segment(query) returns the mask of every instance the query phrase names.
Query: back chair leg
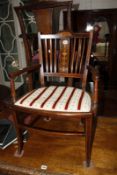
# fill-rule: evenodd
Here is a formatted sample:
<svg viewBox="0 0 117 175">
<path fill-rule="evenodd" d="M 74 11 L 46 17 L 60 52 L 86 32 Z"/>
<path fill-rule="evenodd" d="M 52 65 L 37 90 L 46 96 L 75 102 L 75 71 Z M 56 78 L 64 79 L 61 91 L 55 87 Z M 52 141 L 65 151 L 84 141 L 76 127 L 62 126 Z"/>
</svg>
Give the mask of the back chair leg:
<svg viewBox="0 0 117 175">
<path fill-rule="evenodd" d="M 22 129 L 18 128 L 17 130 L 18 134 L 17 132 L 18 140 L 18 155 L 22 155 L 23 147 L 23 140 L 22 133 Z"/>
<path fill-rule="evenodd" d="M 91 145 L 92 137 L 92 116 L 87 118 L 86 117 L 86 122 L 85 127 L 86 125 L 86 166 L 89 167 L 90 166 L 91 156 L 91 147 L 92 143 Z"/>
</svg>

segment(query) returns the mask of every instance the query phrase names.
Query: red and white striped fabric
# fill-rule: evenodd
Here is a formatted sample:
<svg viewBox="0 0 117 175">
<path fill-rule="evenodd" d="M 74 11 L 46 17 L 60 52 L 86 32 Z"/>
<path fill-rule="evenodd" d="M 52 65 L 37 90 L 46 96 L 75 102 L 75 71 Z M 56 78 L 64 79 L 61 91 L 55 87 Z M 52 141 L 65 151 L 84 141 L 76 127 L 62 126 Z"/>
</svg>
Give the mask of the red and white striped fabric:
<svg viewBox="0 0 117 175">
<path fill-rule="evenodd" d="M 61 86 L 50 86 L 48 87 L 43 87 L 28 93 L 15 103 L 15 105 L 24 107 L 29 108 L 43 110 L 55 111 L 70 112 L 89 112 L 91 109 L 91 99 L 88 93 L 86 92 L 84 92 L 80 89 L 71 87 Z"/>
</svg>

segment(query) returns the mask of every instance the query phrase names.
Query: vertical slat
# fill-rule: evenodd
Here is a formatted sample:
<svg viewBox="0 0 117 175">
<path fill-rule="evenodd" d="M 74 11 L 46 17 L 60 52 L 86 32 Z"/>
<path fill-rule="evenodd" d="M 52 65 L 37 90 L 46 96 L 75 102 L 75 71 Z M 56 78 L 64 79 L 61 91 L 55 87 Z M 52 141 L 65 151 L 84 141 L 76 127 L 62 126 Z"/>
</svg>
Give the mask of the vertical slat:
<svg viewBox="0 0 117 175">
<path fill-rule="evenodd" d="M 57 42 L 55 38 L 54 41 L 54 58 L 53 63 L 54 63 L 53 67 L 53 71 L 56 72 L 57 72 L 57 61 L 58 57 L 57 52 Z"/>
<path fill-rule="evenodd" d="M 61 71 L 59 70 L 60 66 L 60 62 L 61 52 L 60 54 L 61 43 L 60 39 L 56 39 L 57 45 L 57 58 L 58 56 L 57 65 L 57 72 Z"/>
<path fill-rule="evenodd" d="M 48 50 L 49 54 L 48 52 L 49 56 L 49 60 L 50 58 L 49 62 L 50 64 L 49 65 L 49 69 L 51 73 L 52 71 L 52 55 L 53 51 L 52 46 L 52 39 L 49 39 L 49 49 Z"/>
<path fill-rule="evenodd" d="M 61 55 L 60 51 L 61 47 L 61 41 L 59 40 L 57 40 L 57 44 L 58 56 L 58 61 L 57 65 L 58 63 L 57 68 L 58 73 L 60 70 L 60 61 Z"/>
<path fill-rule="evenodd" d="M 75 64 L 76 62 L 75 67 L 75 73 L 77 73 L 79 67 L 81 56 L 81 47 L 82 43 L 81 38 L 77 38 L 78 42 L 78 47 L 76 51 L 77 51 L 76 54 L 77 52 L 76 57 L 76 61 Z"/>
<path fill-rule="evenodd" d="M 81 72 L 83 64 L 83 61 L 85 49 L 86 42 L 86 38 L 83 38 L 82 41 L 82 51 L 80 64 L 79 68 L 79 72 Z M 86 57 L 86 55 L 84 56 Z M 85 58 L 85 59 L 86 59 L 87 58 Z"/>
<path fill-rule="evenodd" d="M 45 71 L 48 72 L 48 55 L 47 48 L 48 50 L 47 45 L 47 39 L 44 39 L 44 52 L 46 53 L 42 53 L 45 55 Z"/>
<path fill-rule="evenodd" d="M 71 52 L 72 57 L 71 55 L 70 69 L 70 72 L 73 73 L 74 64 L 75 60 L 75 52 L 76 42 L 76 38 L 73 39 L 73 45 L 71 42 L 71 48 L 74 48 L 72 49 L 71 50 L 72 54 Z"/>
</svg>

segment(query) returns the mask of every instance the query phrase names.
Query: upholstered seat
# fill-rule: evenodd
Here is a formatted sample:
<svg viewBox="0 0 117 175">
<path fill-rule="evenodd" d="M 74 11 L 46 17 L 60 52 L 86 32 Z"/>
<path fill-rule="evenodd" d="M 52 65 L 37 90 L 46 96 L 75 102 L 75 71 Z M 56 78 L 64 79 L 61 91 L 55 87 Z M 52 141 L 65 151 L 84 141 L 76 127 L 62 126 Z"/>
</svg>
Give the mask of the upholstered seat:
<svg viewBox="0 0 117 175">
<path fill-rule="evenodd" d="M 89 112 L 91 109 L 91 99 L 88 93 L 83 91 L 80 89 L 71 87 L 61 86 L 50 86 L 48 87 L 43 87 L 36 90 L 34 90 L 28 93 L 16 102 L 15 105 L 21 106 L 22 107 L 35 109 L 42 110 L 58 111 L 65 112 Z"/>
</svg>

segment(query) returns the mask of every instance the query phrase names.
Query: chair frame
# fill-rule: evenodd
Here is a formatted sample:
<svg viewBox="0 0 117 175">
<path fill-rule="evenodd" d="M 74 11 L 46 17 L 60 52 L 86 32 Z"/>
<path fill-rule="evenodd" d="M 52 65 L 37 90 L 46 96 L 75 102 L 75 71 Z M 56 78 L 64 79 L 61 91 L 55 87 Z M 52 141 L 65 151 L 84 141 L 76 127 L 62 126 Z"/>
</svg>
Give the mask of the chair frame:
<svg viewBox="0 0 117 175">
<path fill-rule="evenodd" d="M 86 166 L 90 166 L 91 157 L 92 139 L 92 122 L 94 115 L 95 117 L 97 113 L 98 101 L 99 72 L 89 65 L 90 56 L 90 52 L 92 43 L 92 32 L 86 34 L 82 33 L 79 35 L 83 36 L 82 35 L 90 36 L 89 42 L 88 45 L 89 49 L 87 57 L 89 59 L 86 65 L 86 69 L 84 76 L 84 78 L 80 78 L 83 77 L 77 74 L 69 74 L 65 72 L 56 74 L 54 73 L 45 73 L 45 76 L 52 76 L 65 77 L 72 78 L 72 77 L 84 79 L 84 81 L 82 87 L 85 91 L 86 87 L 86 83 L 87 75 L 88 71 L 91 72 L 93 81 L 94 83 L 94 89 L 92 97 L 91 95 L 92 101 L 92 107 L 90 112 L 64 112 L 41 110 L 33 109 L 29 108 L 25 108 L 14 105 L 16 101 L 16 97 L 15 84 L 14 80 L 16 77 L 26 73 L 30 76 L 31 73 L 38 70 L 39 68 L 39 75 L 43 75 L 40 79 L 42 87 L 44 84 L 43 78 L 44 76 L 41 62 L 40 60 L 40 64 L 35 65 L 25 68 L 14 73 L 10 73 L 11 83 L 11 91 L 13 99 L 13 107 L 14 115 L 13 115 L 16 127 L 18 138 L 18 152 L 19 156 L 22 152 L 23 148 L 22 132 L 22 127 L 27 128 L 25 127 L 29 127 L 18 123 L 18 113 L 21 112 L 28 114 L 30 114 L 33 116 L 38 116 L 44 117 L 62 120 L 64 119 L 71 120 L 80 121 L 78 120 L 83 120 L 85 123 L 84 127 L 85 127 L 83 132 L 61 132 L 55 131 L 49 132 L 51 131 L 43 130 L 48 134 L 53 133 L 57 135 L 59 134 L 70 135 L 80 135 L 85 136 L 86 140 L 85 142 L 86 152 Z M 40 37 L 46 37 L 44 36 L 50 37 L 51 35 L 42 35 L 39 34 L 39 53 L 41 58 L 41 54 L 40 47 L 41 49 L 40 41 Z M 32 90 L 32 80 L 31 82 L 29 77 L 29 90 Z M 62 34 L 55 34 L 57 35 L 53 35 L 51 36 L 55 36 L 56 37 L 61 35 L 62 38 Z M 71 36 L 76 35 L 78 34 L 71 34 Z M 63 34 L 63 37 L 65 37 L 65 34 Z"/>
</svg>

